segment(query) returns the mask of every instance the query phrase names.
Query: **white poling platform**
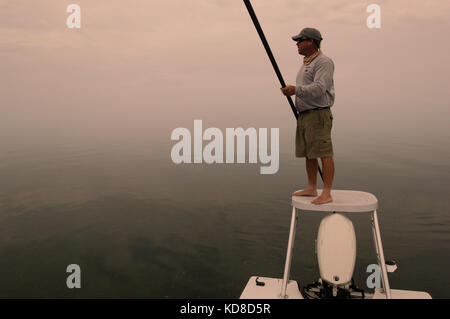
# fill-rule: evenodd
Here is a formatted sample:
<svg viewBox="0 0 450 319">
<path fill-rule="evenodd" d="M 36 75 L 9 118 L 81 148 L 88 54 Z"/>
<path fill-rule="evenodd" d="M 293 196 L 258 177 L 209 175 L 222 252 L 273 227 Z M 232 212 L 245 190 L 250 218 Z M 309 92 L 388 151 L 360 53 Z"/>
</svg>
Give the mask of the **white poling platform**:
<svg viewBox="0 0 450 319">
<path fill-rule="evenodd" d="M 317 197 L 307 196 L 292 196 L 292 206 L 300 210 L 328 212 L 344 212 L 348 213 L 357 212 L 370 212 L 376 210 L 378 207 L 378 200 L 373 194 L 361 191 L 345 190 L 332 190 L 331 195 L 333 199 L 333 202 L 325 204 L 318 205 L 310 203 Z M 320 188 L 317 193 L 320 195 L 322 191 Z"/>
</svg>

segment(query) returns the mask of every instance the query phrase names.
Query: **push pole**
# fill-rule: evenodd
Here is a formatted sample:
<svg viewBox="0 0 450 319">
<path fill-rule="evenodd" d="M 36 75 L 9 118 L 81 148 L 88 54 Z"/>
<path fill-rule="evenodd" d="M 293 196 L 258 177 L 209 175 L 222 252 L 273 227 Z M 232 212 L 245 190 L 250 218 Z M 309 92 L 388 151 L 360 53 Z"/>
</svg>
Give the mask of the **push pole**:
<svg viewBox="0 0 450 319">
<path fill-rule="evenodd" d="M 250 2 L 250 0 L 243 0 L 255 27 L 264 47 L 272 65 L 282 87 L 286 87 L 286 85 L 270 48 L 256 15 Z M 290 96 L 286 96 L 287 100 L 296 119 L 298 120 L 299 115 L 292 100 Z M 318 166 L 319 173 L 323 182 L 323 177 L 322 172 L 320 166 Z"/>
<path fill-rule="evenodd" d="M 286 87 L 284 80 L 274 57 L 260 25 L 256 15 L 250 2 L 250 0 L 244 0 L 245 4 L 259 36 L 265 49 L 280 83 L 283 88 Z M 286 96 L 289 103 L 296 119 L 298 119 L 298 113 L 290 96 Z"/>
</svg>

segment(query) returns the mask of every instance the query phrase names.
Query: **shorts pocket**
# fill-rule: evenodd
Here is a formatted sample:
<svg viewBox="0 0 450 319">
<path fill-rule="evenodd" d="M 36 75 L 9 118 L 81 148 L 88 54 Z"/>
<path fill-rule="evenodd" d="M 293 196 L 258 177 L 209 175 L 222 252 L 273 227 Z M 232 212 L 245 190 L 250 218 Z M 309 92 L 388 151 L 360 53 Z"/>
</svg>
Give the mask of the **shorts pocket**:
<svg viewBox="0 0 450 319">
<path fill-rule="evenodd" d="M 324 127 L 328 127 L 330 128 L 332 127 L 333 119 L 333 114 L 332 116 L 331 111 L 330 111 L 325 114 L 324 115 Z"/>
<path fill-rule="evenodd" d="M 331 113 L 330 110 L 323 110 L 319 111 L 319 120 L 322 127 L 329 127 L 333 124 L 332 123 L 333 118 Z"/>
<path fill-rule="evenodd" d="M 326 155 L 330 154 L 330 157 L 333 152 L 333 150 L 332 143 L 330 139 L 322 139 L 320 140 L 319 141 L 319 150 L 321 155 Z"/>
</svg>

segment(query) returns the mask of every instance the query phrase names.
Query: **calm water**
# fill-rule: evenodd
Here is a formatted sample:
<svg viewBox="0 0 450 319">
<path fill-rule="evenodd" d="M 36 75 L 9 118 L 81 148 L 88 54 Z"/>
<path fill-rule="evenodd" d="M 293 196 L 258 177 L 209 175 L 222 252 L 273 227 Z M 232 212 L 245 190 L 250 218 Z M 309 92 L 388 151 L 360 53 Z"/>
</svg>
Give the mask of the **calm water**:
<svg viewBox="0 0 450 319">
<path fill-rule="evenodd" d="M 174 165 L 170 159 L 171 142 L 168 138 L 160 143 L 90 143 L 57 141 L 35 144 L 16 144 L 4 148 L 0 160 L 0 297 L 131 297 L 154 298 L 238 298 L 250 276 L 257 275 L 282 278 L 290 218 L 290 194 L 303 186 L 305 177 L 303 160 L 293 158 L 289 145 L 281 146 L 279 173 L 271 176 L 259 174 L 259 165 Z M 389 276 L 392 288 L 428 291 L 435 298 L 449 298 L 450 276 L 447 271 L 450 267 L 450 223 L 448 193 L 450 185 L 450 152 L 446 141 L 416 141 L 412 144 L 394 139 L 386 141 L 348 139 L 337 143 L 335 188 L 364 190 L 374 193 L 380 201 L 379 219 L 386 258 L 398 261 L 399 269 Z M 300 217 L 291 276 L 302 284 L 311 283 L 319 277 L 314 252 L 314 241 L 320 220 L 324 215 L 309 213 Z M 365 288 L 365 268 L 375 260 L 369 217 L 351 214 L 357 232 L 358 250 L 355 278 L 358 286 Z M 66 286 L 66 266 L 77 263 L 82 268 L 82 289 L 69 290 Z"/>
</svg>

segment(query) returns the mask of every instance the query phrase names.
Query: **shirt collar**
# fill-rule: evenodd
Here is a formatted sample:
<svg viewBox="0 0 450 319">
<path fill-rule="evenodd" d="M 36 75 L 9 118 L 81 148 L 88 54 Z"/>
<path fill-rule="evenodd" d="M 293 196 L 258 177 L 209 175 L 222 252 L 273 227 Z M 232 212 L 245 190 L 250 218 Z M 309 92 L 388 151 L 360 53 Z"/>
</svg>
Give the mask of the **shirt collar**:
<svg viewBox="0 0 450 319">
<path fill-rule="evenodd" d="M 321 54 L 321 52 L 319 49 L 318 51 L 308 57 L 304 57 L 303 61 L 304 65 L 309 65 L 317 56 Z"/>
</svg>

